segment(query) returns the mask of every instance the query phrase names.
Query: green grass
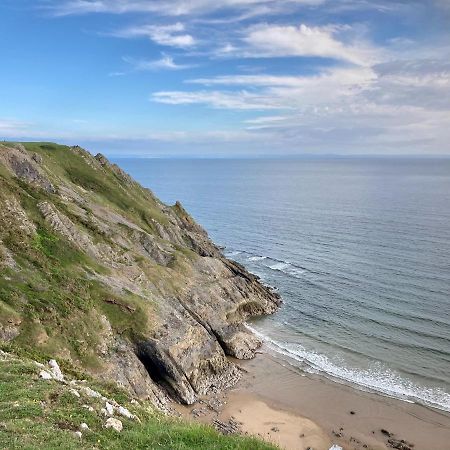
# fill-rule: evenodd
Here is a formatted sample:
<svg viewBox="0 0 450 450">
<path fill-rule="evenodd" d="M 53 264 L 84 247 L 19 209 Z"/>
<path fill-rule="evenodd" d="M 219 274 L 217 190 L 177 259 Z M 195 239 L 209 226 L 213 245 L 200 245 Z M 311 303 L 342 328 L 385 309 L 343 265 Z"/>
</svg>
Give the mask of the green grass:
<svg viewBox="0 0 450 450">
<path fill-rule="evenodd" d="M 107 386 L 89 386 L 100 391 L 109 398 L 113 398 L 129 409 L 140 418 L 141 423 L 121 417 L 124 427 L 121 434 L 104 428 L 104 420 L 99 411 L 103 404 L 96 400 L 82 395 L 79 399 L 69 392 L 67 386 L 53 381 L 45 381 L 38 378 L 39 368 L 31 361 L 20 358 L 2 360 L 0 355 L 0 448 L 9 449 L 89 449 L 158 449 L 177 450 L 198 449 L 211 450 L 218 449 L 231 450 L 235 449 L 248 450 L 274 450 L 275 447 L 250 438 L 238 436 L 222 436 L 210 427 L 197 424 L 191 424 L 166 417 L 144 404 L 134 405 L 127 402 L 127 395 L 116 388 L 114 392 L 110 392 Z M 73 434 L 83 422 L 88 424 L 90 431 L 84 432 L 81 440 Z M 82 405 L 88 405 L 95 409 L 92 413 Z"/>
<path fill-rule="evenodd" d="M 40 155 L 44 158 L 44 164 L 48 169 L 49 177 L 56 176 L 63 180 L 68 180 L 77 186 L 81 186 L 99 201 L 105 201 L 119 210 L 122 214 L 139 223 L 145 228 L 153 231 L 153 219 L 163 224 L 167 222 L 166 218 L 160 211 L 159 205 L 153 196 L 136 184 L 128 185 L 118 177 L 114 171 L 108 168 L 96 169 L 86 162 L 92 157 L 83 150 L 73 150 L 69 147 L 51 143 L 29 142 L 24 142 L 25 149 Z"/>
<path fill-rule="evenodd" d="M 43 362 L 57 356 L 65 374 L 88 379 L 90 386 L 123 403 L 129 400 L 127 394 L 115 385 L 97 382 L 94 376 L 104 369 L 98 349 L 105 339 L 101 316 L 105 315 L 111 325 L 114 336 L 133 341 L 147 335 L 155 325 L 160 294 L 175 295 L 184 288 L 197 255 L 183 246 L 175 246 L 170 267 L 164 267 L 141 255 L 130 254 L 153 286 L 143 298 L 129 291 L 115 292 L 100 276 L 116 274 L 101 258 L 93 258 L 52 229 L 42 216 L 38 204 L 43 201 L 50 202 L 96 243 L 108 245 L 119 253 L 126 251 L 115 237 L 105 235 L 92 219 L 95 215 L 94 208 L 104 207 L 123 216 L 158 238 L 154 221 L 165 224 L 168 220 L 154 196 L 136 183 L 128 184 L 112 168 L 99 166 L 86 151 L 49 143 L 24 143 L 26 149 L 43 157 L 41 168 L 56 187 L 67 185 L 86 200 L 85 214 L 76 206 L 69 204 L 61 197 L 17 179 L 0 164 L 0 209 L 7 204 L 19 204 L 37 231 L 29 233 L 23 228 L 26 222 L 18 212 L 0 214 L 0 243 L 13 255 L 16 267 L 10 268 L 0 265 L 0 327 L 18 326 L 19 334 L 10 343 L 0 342 L 0 348 L 18 356 L 14 359 L 0 360 L 0 449 L 124 449 L 269 449 L 273 447 L 254 440 L 236 436 L 225 437 L 205 426 L 189 424 L 162 416 L 147 406 L 126 405 L 142 418 L 142 423 L 124 420 L 125 430 L 120 434 L 104 429 L 104 424 L 98 412 L 100 406 L 88 398 L 76 399 L 61 384 L 39 380 L 37 367 L 30 359 Z M 80 440 L 73 435 L 83 421 L 92 429 Z M 131 235 L 135 231 L 122 224 L 123 236 Z M 95 414 L 82 407 L 88 403 L 96 409 Z M 176 211 L 180 216 L 187 214 L 180 209 Z"/>
</svg>

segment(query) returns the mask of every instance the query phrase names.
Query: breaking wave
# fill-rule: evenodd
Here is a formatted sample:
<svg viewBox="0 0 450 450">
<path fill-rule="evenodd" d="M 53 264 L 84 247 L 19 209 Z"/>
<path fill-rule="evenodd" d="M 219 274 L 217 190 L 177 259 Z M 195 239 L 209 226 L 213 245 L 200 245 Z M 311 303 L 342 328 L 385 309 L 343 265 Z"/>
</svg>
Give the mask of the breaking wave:
<svg viewBox="0 0 450 450">
<path fill-rule="evenodd" d="M 287 358 L 289 363 L 309 373 L 324 375 L 334 381 L 350 385 L 356 388 L 413 403 L 417 403 L 427 406 L 450 412 L 450 394 L 441 389 L 421 386 L 403 377 L 398 373 L 385 367 L 380 363 L 374 363 L 369 369 L 359 369 L 346 367 L 344 362 L 337 364 L 324 355 L 305 349 L 301 344 L 280 343 L 247 324 L 248 328 L 260 338 L 270 350 Z"/>
</svg>

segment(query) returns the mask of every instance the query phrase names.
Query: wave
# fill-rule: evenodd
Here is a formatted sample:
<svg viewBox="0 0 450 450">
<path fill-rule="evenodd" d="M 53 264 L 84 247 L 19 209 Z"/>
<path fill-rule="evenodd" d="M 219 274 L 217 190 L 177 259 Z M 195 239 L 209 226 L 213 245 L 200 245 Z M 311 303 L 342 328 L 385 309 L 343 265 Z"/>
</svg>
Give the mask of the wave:
<svg viewBox="0 0 450 450">
<path fill-rule="evenodd" d="M 260 338 L 270 350 L 288 358 L 290 363 L 306 372 L 323 375 L 334 381 L 347 384 L 360 389 L 381 394 L 390 397 L 413 403 L 417 403 L 427 406 L 450 412 L 450 393 L 438 388 L 424 387 L 419 385 L 378 363 L 373 364 L 369 369 L 360 369 L 345 367 L 344 363 L 338 365 L 326 356 L 313 351 L 309 351 L 299 344 L 281 343 L 276 341 L 247 324 L 248 329 Z"/>
<path fill-rule="evenodd" d="M 265 267 L 275 271 L 281 272 L 289 276 L 297 278 L 301 278 L 302 274 L 308 270 L 306 268 L 295 264 L 289 261 L 284 260 L 275 258 L 271 256 L 255 254 L 244 250 L 235 250 L 235 251 L 226 252 L 226 256 L 232 257 L 237 256 L 241 254 L 246 255 L 246 260 L 253 262 L 261 262 L 262 264 Z"/>
<path fill-rule="evenodd" d="M 267 256 L 263 256 L 255 255 L 256 256 L 251 256 L 247 258 L 250 261 L 260 261 L 264 260 L 268 258 Z"/>
<path fill-rule="evenodd" d="M 237 256 L 243 253 L 243 251 L 235 250 L 233 251 L 226 251 L 225 254 L 227 257 L 232 257 Z"/>
<path fill-rule="evenodd" d="M 305 272 L 305 269 L 299 267 L 289 262 L 285 261 L 281 262 L 278 262 L 274 264 L 266 266 L 274 271 L 278 271 L 295 278 L 301 278 L 302 274 L 306 273 Z"/>
</svg>

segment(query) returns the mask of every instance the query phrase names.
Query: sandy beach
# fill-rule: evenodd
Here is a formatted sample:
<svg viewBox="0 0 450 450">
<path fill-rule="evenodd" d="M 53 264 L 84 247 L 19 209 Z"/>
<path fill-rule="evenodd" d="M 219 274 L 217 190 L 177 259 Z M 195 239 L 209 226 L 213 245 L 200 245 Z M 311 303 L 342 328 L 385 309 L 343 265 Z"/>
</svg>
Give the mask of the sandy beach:
<svg viewBox="0 0 450 450">
<path fill-rule="evenodd" d="M 245 373 L 241 381 L 230 391 L 219 395 L 206 397 L 198 404 L 188 408 L 176 408 L 186 417 L 203 422 L 228 426 L 231 432 L 236 427 L 240 432 L 258 436 L 287 450 L 327 450 L 334 444 L 346 450 L 372 449 L 376 450 L 390 448 L 422 450 L 450 450 L 450 414 L 410 403 L 362 391 L 330 381 L 321 377 L 301 373 L 283 360 L 268 353 L 263 350 L 255 359 L 239 363 Z"/>
</svg>

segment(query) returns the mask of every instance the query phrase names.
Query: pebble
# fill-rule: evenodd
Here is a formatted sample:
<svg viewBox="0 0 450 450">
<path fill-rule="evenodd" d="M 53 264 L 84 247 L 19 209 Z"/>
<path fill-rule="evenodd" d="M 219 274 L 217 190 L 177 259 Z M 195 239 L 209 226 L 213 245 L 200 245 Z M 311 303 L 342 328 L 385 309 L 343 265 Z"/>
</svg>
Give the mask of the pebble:
<svg viewBox="0 0 450 450">
<path fill-rule="evenodd" d="M 80 430 L 83 431 L 87 431 L 89 430 L 89 426 L 85 423 L 84 422 L 80 424 Z"/>
<path fill-rule="evenodd" d="M 82 437 L 82 433 L 80 431 L 76 431 L 75 433 L 74 431 L 75 436 L 79 438 L 80 440 Z"/>
</svg>

